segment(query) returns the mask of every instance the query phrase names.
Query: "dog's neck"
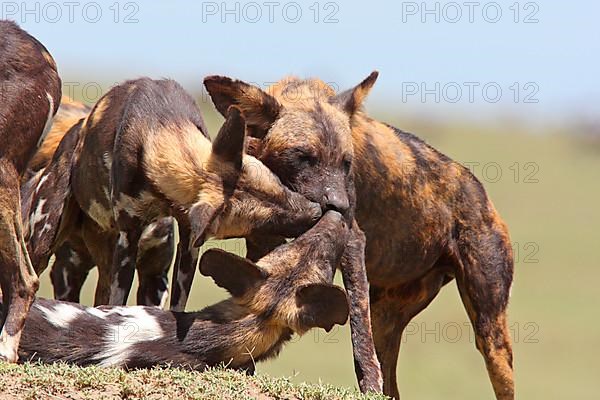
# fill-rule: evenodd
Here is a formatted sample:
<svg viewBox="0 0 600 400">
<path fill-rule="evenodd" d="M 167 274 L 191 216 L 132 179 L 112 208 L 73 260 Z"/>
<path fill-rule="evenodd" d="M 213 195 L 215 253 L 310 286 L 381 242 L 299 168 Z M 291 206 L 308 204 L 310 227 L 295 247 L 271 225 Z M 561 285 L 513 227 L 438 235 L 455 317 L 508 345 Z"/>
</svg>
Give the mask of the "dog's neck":
<svg viewBox="0 0 600 400">
<path fill-rule="evenodd" d="M 185 322 L 189 326 L 188 337 L 184 341 L 186 348 L 206 359 L 209 364 L 223 362 L 234 368 L 239 368 L 260 360 L 276 356 L 284 343 L 292 338 L 292 330 L 282 325 L 275 323 L 266 313 L 260 314 L 253 314 L 245 307 L 238 304 L 233 299 L 228 299 L 197 312 L 185 313 L 174 313 L 178 322 Z M 178 328 L 182 328 L 180 323 Z"/>
</svg>

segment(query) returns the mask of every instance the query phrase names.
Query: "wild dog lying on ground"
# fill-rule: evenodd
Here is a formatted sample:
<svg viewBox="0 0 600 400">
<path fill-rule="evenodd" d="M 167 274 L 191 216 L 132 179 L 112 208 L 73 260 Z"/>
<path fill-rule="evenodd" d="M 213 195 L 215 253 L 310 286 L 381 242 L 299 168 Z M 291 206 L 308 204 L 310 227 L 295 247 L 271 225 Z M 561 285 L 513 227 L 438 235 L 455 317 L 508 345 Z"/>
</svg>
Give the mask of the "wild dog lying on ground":
<svg viewBox="0 0 600 400">
<path fill-rule="evenodd" d="M 0 338 L 0 359 L 15 362 L 17 357 L 17 350 L 22 328 L 39 283 L 28 256 L 21 219 L 19 185 L 28 161 L 48 130 L 59 105 L 61 96 L 61 83 L 54 60 L 43 45 L 12 22 L 8 21 L 0 21 L 0 284 L 3 297 L 4 310 Z"/>
<path fill-rule="evenodd" d="M 415 136 L 370 118 L 361 109 L 361 104 L 378 76 L 374 73 L 354 88 L 337 95 L 331 87 L 319 80 L 284 79 L 265 92 L 259 88 L 230 78 L 215 76 L 206 78 L 205 84 L 218 110 L 222 113 L 232 105 L 238 106 L 247 118 L 248 132 L 256 138 L 250 147 L 253 154 L 278 175 L 285 185 L 327 208 L 335 208 L 352 214 L 353 187 L 350 176 L 354 175 L 356 191 L 356 219 L 366 235 L 366 265 L 370 286 L 372 326 L 376 351 L 383 370 L 384 393 L 398 399 L 396 367 L 402 333 L 407 324 L 434 299 L 442 286 L 455 279 L 462 299 L 475 331 L 477 348 L 482 353 L 497 399 L 514 399 L 514 391 L 511 342 L 506 313 L 513 272 L 513 257 L 508 231 L 479 181 L 467 169 L 436 150 Z M 355 314 L 368 308 L 356 306 L 365 294 L 361 289 L 351 291 L 347 286 L 351 299 L 351 313 L 364 327 L 365 319 Z M 367 373 L 360 358 L 357 362 L 359 375 Z M 355 267 L 348 269 L 359 276 L 361 272 Z M 346 267 L 361 264 L 351 261 Z"/>
<path fill-rule="evenodd" d="M 329 330 L 336 324 L 344 324 L 348 316 L 348 303 L 344 291 L 332 284 L 333 276 L 348 237 L 348 229 L 339 212 L 328 212 L 314 227 L 292 242 L 279 247 L 256 263 L 217 249 L 208 250 L 202 257 L 200 264 L 201 274 L 212 277 L 216 284 L 228 290 L 232 297 L 197 312 L 171 312 L 152 307 L 111 307 L 88 308 L 75 304 L 50 300 L 37 299 L 26 322 L 19 354 L 21 361 L 38 360 L 45 362 L 63 361 L 80 365 L 118 366 L 132 368 L 142 368 L 163 364 L 201 369 L 223 363 L 230 367 L 253 371 L 254 363 L 277 355 L 286 341 L 290 340 L 293 333 L 302 334 L 314 326 Z"/>
<path fill-rule="evenodd" d="M 244 236 L 254 232 L 275 232 L 287 236 L 297 236 L 315 223 L 321 215 L 320 207 L 288 189 L 261 163 L 252 157 L 244 156 L 245 125 L 238 109 L 232 108 L 228 118 L 212 145 L 206 136 L 206 129 L 195 102 L 178 84 L 169 80 L 155 81 L 145 78 L 120 84 L 110 90 L 96 105 L 81 126 L 81 146 L 73 163 L 70 186 L 73 201 L 81 213 L 74 218 L 69 211 L 62 219 L 84 221 L 66 226 L 83 226 L 84 232 L 92 232 L 90 241 L 83 238 L 87 248 L 96 248 L 101 256 L 92 255 L 99 268 L 101 286 L 110 287 L 110 298 L 96 299 L 96 303 L 124 304 L 131 286 L 138 253 L 138 242 L 149 225 L 171 215 L 177 219 L 181 237 L 175 268 L 172 307 L 180 311 L 184 308 L 195 270 L 199 245 L 209 236 L 221 238 Z M 48 223 L 42 219 L 36 226 L 44 227 Z M 53 220 L 50 226 L 59 226 Z"/>
</svg>

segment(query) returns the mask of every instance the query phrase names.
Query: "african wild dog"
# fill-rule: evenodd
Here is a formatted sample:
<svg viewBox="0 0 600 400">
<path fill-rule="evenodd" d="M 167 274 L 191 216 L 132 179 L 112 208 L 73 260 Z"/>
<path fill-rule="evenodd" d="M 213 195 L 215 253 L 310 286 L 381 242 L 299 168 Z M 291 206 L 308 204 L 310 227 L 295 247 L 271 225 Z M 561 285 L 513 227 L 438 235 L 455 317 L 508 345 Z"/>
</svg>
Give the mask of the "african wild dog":
<svg viewBox="0 0 600 400">
<path fill-rule="evenodd" d="M 27 162 L 47 132 L 60 102 L 61 94 L 61 83 L 54 60 L 43 45 L 12 22 L 8 21 L 0 21 L 0 283 L 3 296 L 4 308 L 0 338 L 0 359 L 16 362 L 18 346 L 22 328 L 39 283 L 28 256 L 22 227 L 19 190 L 20 180 L 25 171 Z"/>
<path fill-rule="evenodd" d="M 38 274 L 45 270 L 52 252 L 54 252 L 59 235 L 57 227 L 61 223 L 66 203 L 70 196 L 70 184 L 72 165 L 80 150 L 81 134 L 81 127 L 85 118 L 89 112 L 90 108 L 67 97 L 63 97 L 59 108 L 50 131 L 28 163 L 27 168 L 21 187 L 23 225 L 25 229 L 25 237 L 32 264 Z M 72 209 L 75 204 L 70 204 L 66 209 Z"/>
<path fill-rule="evenodd" d="M 66 204 L 70 197 L 70 177 L 72 164 L 77 155 L 81 134 L 80 129 L 83 121 L 79 121 L 66 134 L 53 155 L 48 165 L 36 172 L 28 170 L 31 174 L 30 178 L 21 184 L 22 211 L 26 242 L 33 266 L 38 274 L 45 270 L 53 247 L 61 230 L 59 228 L 63 219 L 64 209 L 71 209 L 74 204 Z"/>
<path fill-rule="evenodd" d="M 488 197 L 481 183 L 465 168 L 439 152 L 415 136 L 370 118 L 361 109 L 362 102 L 378 76 L 374 73 L 356 87 L 337 95 L 332 88 L 319 80 L 284 79 L 270 88 L 269 93 L 243 82 L 217 76 L 207 77 L 204 83 L 221 114 L 232 105 L 237 105 L 247 117 L 248 132 L 256 137 L 250 147 L 255 155 L 280 177 L 285 185 L 327 208 L 347 209 L 351 217 L 353 193 L 351 177 L 353 171 L 356 191 L 355 217 L 366 236 L 366 264 L 369 281 L 373 335 L 384 378 L 384 393 L 399 399 L 396 378 L 396 366 L 402 332 L 411 319 L 428 305 L 444 285 L 456 278 L 460 294 L 475 330 L 477 348 L 482 353 L 497 399 L 514 399 L 511 340 L 508 330 L 506 311 L 513 272 L 513 256 L 507 229 Z M 358 289 L 353 292 L 347 286 L 351 299 L 351 319 L 356 309 L 364 311 L 369 306 L 355 307 L 365 292 Z M 345 266 L 356 276 L 360 276 L 360 262 L 349 261 Z M 365 319 L 357 315 L 356 320 L 364 330 Z M 369 373 L 362 368 L 359 358 L 357 373 Z M 357 343 L 353 334 L 354 345 L 363 346 L 366 342 Z"/>
<path fill-rule="evenodd" d="M 80 128 L 91 109 L 64 96 L 50 132 L 28 164 L 27 179 L 21 186 L 22 208 L 26 240 L 32 264 L 38 274 L 45 270 L 51 254 L 55 255 L 51 276 L 55 299 L 79 302 L 81 288 L 89 272 L 96 265 L 111 266 L 112 247 L 108 247 L 95 223 L 89 221 L 71 198 L 70 182 L 73 165 L 79 154 L 81 139 Z M 173 223 L 172 217 L 165 217 L 149 225 L 142 234 L 138 245 L 142 250 L 135 265 L 144 265 L 139 270 L 138 304 L 161 305 L 167 297 L 167 273 L 170 266 L 174 246 Z M 96 289 L 95 304 L 99 305 L 108 301 L 110 286 L 110 277 L 103 272 L 111 268 L 104 268 Z M 167 251 L 159 251 L 162 247 L 155 247 L 160 242 Z"/>
<path fill-rule="evenodd" d="M 355 96 L 347 100 L 346 107 L 328 102 L 331 88 L 315 79 L 308 82 L 289 81 L 290 92 L 283 94 L 291 104 L 287 104 L 256 87 L 224 77 L 214 76 L 205 78 L 205 85 L 217 109 L 223 114 L 225 104 L 237 104 L 247 118 L 247 129 L 249 137 L 248 152 L 262 159 L 292 190 L 296 188 L 321 206 L 323 210 L 338 210 L 350 221 L 353 217 L 356 199 L 354 186 L 353 163 L 353 149 L 348 119 L 353 107 L 359 107 L 376 77 L 372 77 L 356 90 Z M 371 329 L 368 285 L 364 262 L 364 236 L 357 223 L 353 222 L 352 236 L 342 261 L 342 277 L 351 301 L 350 318 L 355 367 L 360 389 L 364 392 L 368 390 L 381 391 L 383 385 L 380 367 L 375 351 Z M 258 259 L 284 239 L 265 236 L 247 238 L 248 258 Z"/>
<path fill-rule="evenodd" d="M 111 286 L 108 304 L 125 305 L 131 285 L 138 252 L 138 243 L 147 225 L 171 215 L 177 220 L 181 237 L 176 261 L 171 305 L 176 310 L 183 310 L 195 271 L 198 249 L 206 237 L 240 237 L 259 232 L 296 236 L 312 226 L 322 216 L 320 207 L 288 189 L 260 162 L 252 157 L 243 155 L 245 143 L 245 123 L 238 109 L 233 107 L 212 146 L 206 135 L 204 123 L 194 100 L 175 81 L 142 79 L 126 82 L 111 89 L 96 105 L 81 126 L 81 149 L 73 164 L 71 183 L 72 196 L 94 236 L 94 241 L 105 248 L 103 254 L 114 254 L 108 265 L 99 265 L 101 275 L 110 276 Z"/>
<path fill-rule="evenodd" d="M 21 361 L 38 360 L 45 362 L 63 361 L 76 364 L 144 368 L 163 364 L 201 369 L 222 363 L 232 368 L 253 371 L 254 362 L 276 356 L 293 333 L 302 334 L 315 326 L 329 330 L 336 324 L 344 324 L 348 316 L 348 302 L 343 290 L 332 284 L 333 276 L 348 237 L 348 229 L 339 212 L 327 212 L 315 226 L 292 242 L 279 247 L 256 263 L 217 249 L 208 250 L 201 258 L 200 266 L 201 274 L 212 277 L 216 284 L 228 290 L 232 297 L 197 312 L 182 312 L 164 311 L 154 307 L 112 307 L 87 308 L 73 303 L 38 299 L 33 306 L 25 327 L 19 354 Z"/>
</svg>

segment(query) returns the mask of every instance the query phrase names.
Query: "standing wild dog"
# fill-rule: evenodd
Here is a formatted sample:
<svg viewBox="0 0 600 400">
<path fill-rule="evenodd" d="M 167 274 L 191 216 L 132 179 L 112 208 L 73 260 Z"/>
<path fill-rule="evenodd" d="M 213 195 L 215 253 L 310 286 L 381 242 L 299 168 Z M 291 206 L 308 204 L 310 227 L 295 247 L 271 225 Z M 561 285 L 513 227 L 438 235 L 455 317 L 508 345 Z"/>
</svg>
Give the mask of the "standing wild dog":
<svg viewBox="0 0 600 400">
<path fill-rule="evenodd" d="M 63 231 L 62 227 L 69 221 L 63 219 L 64 209 L 72 209 L 76 206 L 70 201 L 70 182 L 72 165 L 80 147 L 82 119 L 68 131 L 45 166 L 39 165 L 40 169 L 36 171 L 32 169 L 28 170 L 29 179 L 23 182 L 21 188 L 23 223 L 27 245 L 33 267 L 38 274 L 45 270 L 51 254 Z"/>
<path fill-rule="evenodd" d="M 22 208 L 23 222 L 28 250 L 34 268 L 39 275 L 47 266 L 51 253 L 55 251 L 59 229 L 55 228 L 61 221 L 64 207 L 70 195 L 70 183 L 72 166 L 80 148 L 81 134 L 81 128 L 84 118 L 88 115 L 90 108 L 67 97 L 63 97 L 51 129 L 44 140 L 28 163 L 27 168 L 21 187 Z M 74 208 L 72 203 L 68 208 Z"/>
<path fill-rule="evenodd" d="M 0 340 L 0 359 L 14 362 L 17 358 L 17 350 L 22 328 L 39 283 L 28 256 L 25 241 L 21 218 L 19 186 L 28 161 L 50 127 L 52 119 L 60 103 L 61 93 L 61 83 L 54 60 L 43 45 L 12 22 L 0 20 L 0 281 L 4 307 Z"/>
<path fill-rule="evenodd" d="M 72 169 L 81 147 L 81 126 L 91 109 L 64 96 L 51 130 L 28 164 L 27 177 L 21 188 L 23 222 L 28 249 L 33 266 L 38 274 L 46 268 L 51 254 L 55 254 L 51 275 L 55 298 L 60 300 L 79 302 L 81 288 L 89 272 L 97 264 L 110 266 L 112 250 L 103 239 L 96 225 L 86 217 L 71 198 L 70 184 Z M 144 269 L 139 269 L 140 284 L 138 290 L 138 304 L 161 305 L 166 298 L 168 281 L 167 276 L 174 248 L 173 222 L 170 216 L 149 225 L 142 234 L 138 246 L 142 250 L 135 265 L 143 265 Z M 96 305 L 108 302 L 110 287 L 103 278 L 97 285 L 95 300 Z M 162 244 L 164 248 L 154 246 L 158 243 Z M 50 229 L 53 225 L 58 229 Z"/>
<path fill-rule="evenodd" d="M 482 353 L 497 399 L 514 399 L 511 340 L 509 335 L 506 312 L 513 273 L 513 257 L 507 229 L 479 182 L 468 170 L 414 136 L 368 117 L 361 109 L 362 102 L 376 80 L 377 74 L 373 73 L 355 88 L 337 95 L 331 87 L 318 80 L 286 79 L 274 85 L 268 93 L 246 83 L 219 76 L 207 77 L 205 84 L 218 110 L 223 114 L 230 105 L 237 105 L 247 118 L 248 132 L 256 138 L 250 148 L 286 185 L 326 208 L 336 208 L 352 214 L 352 190 L 349 176 L 354 172 L 356 191 L 356 219 L 366 235 L 366 264 L 370 287 L 371 312 L 374 342 L 384 375 L 384 393 L 399 399 L 396 378 L 396 366 L 402 332 L 411 319 L 429 304 L 445 284 L 456 278 L 460 294 L 474 328 L 477 348 Z M 351 297 L 362 297 L 361 289 L 353 292 L 347 287 Z M 356 301 L 351 299 L 351 318 Z"/>
<path fill-rule="evenodd" d="M 105 254 L 114 254 L 109 267 L 100 266 L 100 273 L 110 277 L 110 305 L 125 305 L 131 285 L 138 253 L 138 242 L 145 228 L 150 224 L 170 215 L 177 219 L 181 237 L 176 261 L 171 306 L 176 310 L 183 310 L 195 271 L 199 247 L 207 237 L 241 237 L 254 233 L 274 233 L 286 236 L 296 236 L 311 227 L 322 216 L 320 207 L 288 189 L 257 159 L 244 155 L 245 137 L 245 122 L 237 108 L 233 107 L 213 144 L 208 140 L 201 115 L 193 99 L 175 81 L 143 78 L 118 85 L 101 98 L 81 127 L 82 140 L 80 153 L 74 162 L 71 183 L 73 198 L 89 223 L 95 224 L 96 242 L 107 244 Z"/>
<path fill-rule="evenodd" d="M 197 312 L 182 312 L 164 311 L 154 307 L 111 307 L 89 308 L 65 302 L 38 299 L 33 306 L 25 327 L 19 354 L 21 361 L 39 360 L 45 362 L 63 361 L 76 364 L 144 368 L 160 365 L 171 365 L 199 369 L 224 364 L 232 368 L 253 371 L 254 362 L 276 356 L 293 333 L 302 334 L 315 326 L 329 330 L 336 324 L 344 324 L 348 316 L 348 303 L 344 291 L 332 284 L 333 276 L 348 237 L 348 229 L 340 213 L 328 212 L 315 226 L 292 242 L 279 247 L 256 263 L 217 249 L 208 250 L 202 257 L 200 264 L 201 273 L 212 278 L 216 284 L 228 290 L 232 297 Z"/>
</svg>

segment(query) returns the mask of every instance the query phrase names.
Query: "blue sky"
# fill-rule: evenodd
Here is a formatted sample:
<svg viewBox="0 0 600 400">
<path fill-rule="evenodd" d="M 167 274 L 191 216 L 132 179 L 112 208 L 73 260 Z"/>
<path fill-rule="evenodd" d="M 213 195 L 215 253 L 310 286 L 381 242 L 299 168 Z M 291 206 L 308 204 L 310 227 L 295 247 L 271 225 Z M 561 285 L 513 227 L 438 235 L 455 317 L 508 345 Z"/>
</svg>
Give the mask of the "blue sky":
<svg viewBox="0 0 600 400">
<path fill-rule="evenodd" d="M 340 88 L 346 88 L 358 82 L 375 68 L 382 73 L 369 101 L 393 110 L 435 115 L 487 116 L 507 113 L 538 121 L 583 114 L 596 115 L 600 98 L 600 30 L 598 26 L 600 3 L 591 1 L 481 2 L 331 1 L 144 1 L 74 1 L 71 6 L 60 0 L 54 2 L 2 1 L 0 16 L 16 20 L 45 44 L 57 60 L 65 81 L 92 82 L 114 82 L 138 76 L 171 77 L 180 81 L 191 91 L 199 90 L 203 75 L 218 73 L 265 85 L 285 75 L 318 76 Z"/>
</svg>

